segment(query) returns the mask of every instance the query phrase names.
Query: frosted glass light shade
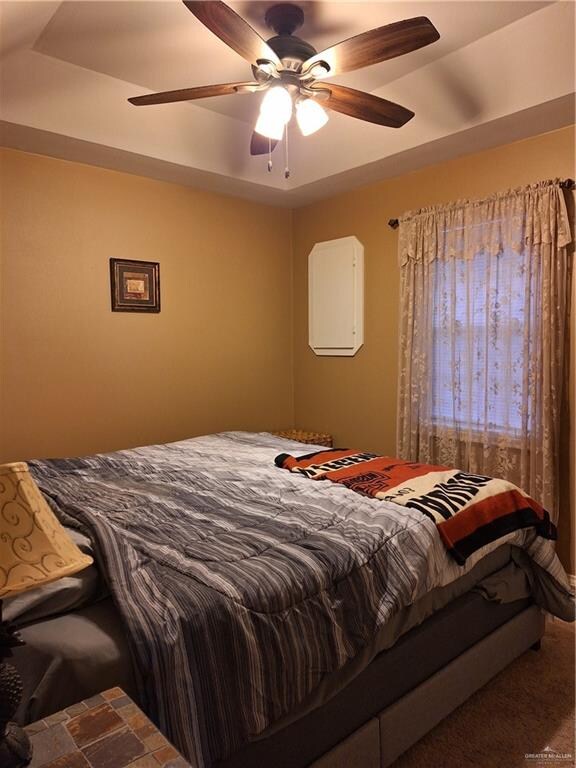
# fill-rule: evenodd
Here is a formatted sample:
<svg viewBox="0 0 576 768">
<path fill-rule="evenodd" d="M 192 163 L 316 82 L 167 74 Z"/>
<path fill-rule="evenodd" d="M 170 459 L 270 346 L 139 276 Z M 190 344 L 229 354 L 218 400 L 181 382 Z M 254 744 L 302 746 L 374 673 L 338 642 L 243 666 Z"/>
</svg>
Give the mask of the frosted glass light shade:
<svg viewBox="0 0 576 768">
<path fill-rule="evenodd" d="M 255 126 L 255 131 L 261 135 L 278 141 L 282 139 L 285 123 L 279 120 L 276 116 L 270 115 L 265 115 L 261 113 L 258 118 L 257 122 Z"/>
<path fill-rule="evenodd" d="M 282 139 L 284 128 L 292 116 L 292 98 L 287 90 L 281 86 L 274 86 L 267 91 L 262 101 L 259 116 L 255 127 L 255 131 L 264 136 L 278 141 Z"/>
<path fill-rule="evenodd" d="M 274 86 L 266 92 L 261 104 L 260 113 L 263 116 L 273 117 L 280 122 L 286 124 L 291 118 L 293 109 L 292 98 L 289 92 L 282 86 Z"/>
<path fill-rule="evenodd" d="M 92 558 L 82 553 L 68 535 L 52 511 L 29 472 L 26 463 L 0 464 L 0 599 L 20 593 L 79 571 L 92 563 Z"/>
<path fill-rule="evenodd" d="M 297 103 L 296 110 L 296 116 L 299 128 L 304 136 L 312 135 L 326 124 L 329 118 L 327 113 L 322 106 L 312 99 L 303 99 Z"/>
</svg>

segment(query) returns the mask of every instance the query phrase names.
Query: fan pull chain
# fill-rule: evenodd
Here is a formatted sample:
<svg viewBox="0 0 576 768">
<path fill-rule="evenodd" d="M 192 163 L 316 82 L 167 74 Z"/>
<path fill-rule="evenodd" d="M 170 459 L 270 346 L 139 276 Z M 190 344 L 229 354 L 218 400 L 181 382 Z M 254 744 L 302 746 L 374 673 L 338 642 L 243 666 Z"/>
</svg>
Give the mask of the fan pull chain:
<svg viewBox="0 0 576 768">
<path fill-rule="evenodd" d="M 272 172 L 272 166 L 273 168 L 272 159 L 272 153 L 271 138 L 268 138 L 268 172 Z"/>
<path fill-rule="evenodd" d="M 284 176 L 286 180 L 290 177 L 289 160 L 289 152 L 288 129 L 288 125 L 286 125 L 285 130 L 285 142 L 284 146 L 285 160 L 285 165 Z"/>
</svg>

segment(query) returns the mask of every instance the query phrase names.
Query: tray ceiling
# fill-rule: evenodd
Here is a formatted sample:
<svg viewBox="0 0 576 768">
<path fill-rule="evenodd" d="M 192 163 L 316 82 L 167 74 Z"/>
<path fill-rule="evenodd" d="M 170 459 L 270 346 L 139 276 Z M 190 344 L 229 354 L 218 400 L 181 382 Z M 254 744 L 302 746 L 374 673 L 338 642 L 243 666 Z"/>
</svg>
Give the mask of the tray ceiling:
<svg viewBox="0 0 576 768">
<path fill-rule="evenodd" d="M 201 102 L 134 108 L 125 99 L 154 91 L 249 79 L 251 67 L 197 21 L 181 2 L 0 2 L 0 57 L 3 97 L 0 106 L 3 143 L 264 200 L 277 204 L 296 205 L 350 186 L 434 161 L 434 146 L 438 159 L 559 127 L 573 120 L 574 68 L 574 4 L 570 2 L 300 2 L 308 18 L 298 34 L 320 49 L 374 27 L 411 16 L 428 15 L 441 34 L 440 42 L 402 57 L 334 78 L 339 83 L 375 93 L 414 109 L 417 117 L 402 130 L 386 129 L 331 112 L 329 124 L 314 136 L 303 138 L 291 130 L 291 179 L 284 180 L 282 152 L 276 151 L 274 173 L 266 173 L 266 158 L 251 158 L 247 148 L 262 96 L 251 94 L 206 99 Z M 268 2 L 229 3 L 265 37 L 274 35 L 262 22 Z"/>
</svg>

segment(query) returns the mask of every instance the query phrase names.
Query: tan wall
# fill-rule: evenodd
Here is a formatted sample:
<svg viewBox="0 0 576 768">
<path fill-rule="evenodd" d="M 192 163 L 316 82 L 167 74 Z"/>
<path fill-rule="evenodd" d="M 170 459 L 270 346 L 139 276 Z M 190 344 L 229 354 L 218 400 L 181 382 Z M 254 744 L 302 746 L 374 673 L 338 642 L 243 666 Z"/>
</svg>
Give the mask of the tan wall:
<svg viewBox="0 0 576 768">
<path fill-rule="evenodd" d="M 501 190 L 555 176 L 574 176 L 574 129 L 568 128 L 528 140 L 467 156 L 413 173 L 374 184 L 295 210 L 293 225 L 294 255 L 294 332 L 295 420 L 298 427 L 332 432 L 337 445 L 357 447 L 394 454 L 395 448 L 398 338 L 399 276 L 396 258 L 397 234 L 386 223 L 407 210 L 468 197 L 479 197 Z M 307 256 L 315 242 L 350 235 L 356 235 L 365 246 L 365 344 L 354 358 L 318 357 L 308 348 L 307 301 Z M 569 481 L 564 477 L 559 552 L 571 573 L 576 572 L 570 534 L 574 529 L 574 509 L 568 511 Z"/>
<path fill-rule="evenodd" d="M 103 169 L 7 150 L 0 153 L 1 233 L 1 360 L 0 461 L 100 451 L 181 438 L 226 429 L 259 430 L 293 423 L 291 299 L 291 212 Z M 113 313 L 110 309 L 109 257 L 160 261 L 162 310 L 160 314 Z"/>
</svg>

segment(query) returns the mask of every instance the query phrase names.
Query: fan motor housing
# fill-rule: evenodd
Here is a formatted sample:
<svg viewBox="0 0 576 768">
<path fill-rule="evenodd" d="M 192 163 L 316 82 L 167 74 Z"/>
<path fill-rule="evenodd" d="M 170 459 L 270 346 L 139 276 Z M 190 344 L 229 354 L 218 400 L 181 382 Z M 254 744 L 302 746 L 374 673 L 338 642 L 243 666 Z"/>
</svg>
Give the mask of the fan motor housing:
<svg viewBox="0 0 576 768">
<path fill-rule="evenodd" d="M 307 42 L 295 36 L 289 35 L 279 35 L 267 40 L 268 44 L 281 60 L 285 68 L 293 70 L 297 70 L 304 61 L 317 53 L 316 49 Z"/>
</svg>

